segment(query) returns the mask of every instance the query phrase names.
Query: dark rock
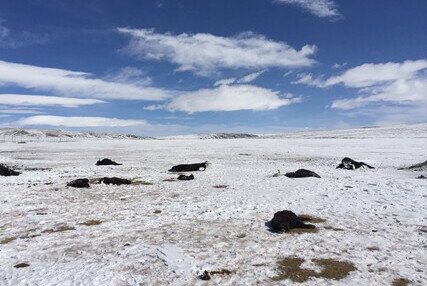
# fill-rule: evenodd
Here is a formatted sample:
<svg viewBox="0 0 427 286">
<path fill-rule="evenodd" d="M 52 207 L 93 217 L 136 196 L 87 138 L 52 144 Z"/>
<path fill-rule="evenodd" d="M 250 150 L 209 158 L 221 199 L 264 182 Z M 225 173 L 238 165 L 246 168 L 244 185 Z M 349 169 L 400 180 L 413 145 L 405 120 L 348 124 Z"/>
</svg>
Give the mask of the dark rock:
<svg viewBox="0 0 427 286">
<path fill-rule="evenodd" d="M 90 187 L 89 182 L 90 181 L 86 178 L 81 178 L 83 179 L 77 179 L 72 181 L 68 183 L 67 182 L 67 186 L 73 187 L 76 188 L 88 188 Z"/>
<path fill-rule="evenodd" d="M 169 168 L 169 172 L 191 172 L 195 171 L 206 170 L 206 169 L 209 164 L 207 161 L 202 163 L 188 164 L 182 164 L 174 166 L 170 169 Z"/>
<path fill-rule="evenodd" d="M 427 178 L 423 175 L 421 175 L 416 178 L 420 179 L 425 179 Z"/>
<path fill-rule="evenodd" d="M 13 266 L 16 268 L 21 268 L 27 267 L 31 266 L 27 263 L 20 263 Z"/>
<path fill-rule="evenodd" d="M 0 164 L 0 175 L 3 176 L 17 176 L 21 174 L 20 172 L 15 171 L 3 164 Z"/>
<path fill-rule="evenodd" d="M 99 183 L 103 183 L 109 185 L 111 184 L 116 185 L 124 185 L 122 184 L 128 185 L 132 183 L 132 181 L 131 180 L 115 177 L 104 177 L 99 180 Z"/>
<path fill-rule="evenodd" d="M 193 180 L 194 178 L 193 174 L 189 175 L 178 175 L 180 176 L 176 179 L 181 180 L 185 180 L 183 181 L 189 180 Z"/>
<path fill-rule="evenodd" d="M 300 219 L 299 219 L 297 215 L 291 211 L 287 210 L 283 210 L 285 211 L 280 211 L 275 213 L 273 218 L 270 222 L 269 224 L 271 231 L 276 232 L 286 232 L 292 229 L 297 228 L 314 229 L 315 227 L 316 226 L 310 224 L 306 224 Z"/>
<path fill-rule="evenodd" d="M 98 160 L 96 164 L 97 166 L 106 165 L 123 165 L 121 164 L 120 164 L 107 158 L 105 158 L 101 160 Z"/>
<path fill-rule="evenodd" d="M 312 177 L 321 178 L 318 174 L 312 171 L 304 169 L 300 169 L 295 172 L 289 172 L 285 174 L 286 177 L 293 178 L 299 178 Z"/>
<path fill-rule="evenodd" d="M 402 170 L 406 170 L 404 169 L 408 170 L 419 171 L 423 171 L 427 170 L 427 161 L 424 161 L 424 162 L 417 164 L 404 168 L 399 168 Z"/>
<path fill-rule="evenodd" d="M 343 158 L 341 162 L 336 168 L 344 169 L 349 170 L 353 170 L 357 169 L 361 167 L 366 167 L 370 169 L 374 169 L 375 168 L 363 162 L 354 161 L 353 159 L 346 157 L 344 158 Z"/>
<path fill-rule="evenodd" d="M 203 273 L 204 274 L 199 275 L 198 278 L 202 280 L 206 280 L 205 281 L 212 279 L 211 278 L 208 271 L 205 270 Z"/>
</svg>

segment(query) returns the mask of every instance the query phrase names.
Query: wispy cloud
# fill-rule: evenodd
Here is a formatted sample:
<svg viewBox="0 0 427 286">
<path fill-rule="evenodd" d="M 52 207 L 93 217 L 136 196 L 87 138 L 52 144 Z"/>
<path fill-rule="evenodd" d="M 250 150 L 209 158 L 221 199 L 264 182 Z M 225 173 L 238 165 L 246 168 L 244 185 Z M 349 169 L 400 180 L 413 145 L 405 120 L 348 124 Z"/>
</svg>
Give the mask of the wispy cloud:
<svg viewBox="0 0 427 286">
<path fill-rule="evenodd" d="M 255 80 L 265 72 L 268 71 L 265 69 L 263 70 L 249 74 L 241 78 L 236 82 L 240 83 L 249 83 Z"/>
<path fill-rule="evenodd" d="M 105 101 L 94 99 L 84 99 L 64 97 L 47 96 L 39 95 L 34 95 L 12 94 L 0 94 L 0 104 L 6 105 L 21 106 L 55 106 L 72 107 L 76 107 L 84 105 L 89 105 L 101 103 L 105 103 Z"/>
<path fill-rule="evenodd" d="M 249 110 L 253 110 L 257 111 L 274 109 L 294 103 L 300 102 L 301 98 L 290 96 L 289 94 L 283 95 L 276 91 L 251 85 L 237 84 L 239 85 L 222 85 L 212 89 L 203 89 L 183 94 L 174 98 L 169 102 L 161 107 L 171 111 L 183 111 L 189 113 L 213 111 L 226 111 Z"/>
<path fill-rule="evenodd" d="M 66 127 L 126 127 L 131 126 L 150 125 L 144 120 L 139 120 L 123 119 L 100 117 L 70 117 L 47 115 L 38 115 L 20 119 L 17 123 L 18 125 L 39 126 L 53 126 L 57 127 L 61 126 Z"/>
<path fill-rule="evenodd" d="M 305 45 L 299 51 L 283 42 L 271 40 L 263 36 L 248 32 L 240 34 L 234 37 L 221 37 L 206 33 L 173 35 L 168 33 L 164 34 L 156 33 L 152 30 L 148 29 L 137 29 L 119 28 L 118 31 L 130 37 L 130 42 L 123 50 L 127 53 L 140 59 L 164 60 L 178 65 L 178 71 L 191 71 L 199 75 L 206 76 L 217 72 L 222 69 L 261 69 L 272 67 L 290 68 L 311 66 L 315 61 L 310 58 L 316 51 L 316 46 L 312 45 Z"/>
<path fill-rule="evenodd" d="M 341 74 L 324 79 L 322 76 L 314 77 L 310 74 L 300 74 L 294 84 L 303 84 L 323 88 L 340 85 L 350 88 L 355 88 L 358 92 L 358 96 L 353 98 L 339 99 L 332 102 L 331 107 L 337 109 L 349 110 L 372 104 L 380 104 L 384 103 L 410 105 L 416 105 L 423 102 L 427 102 L 427 77 L 425 72 L 427 68 L 427 60 L 409 60 L 399 63 L 392 62 L 375 64 L 371 63 L 361 65 L 347 70 Z"/>
<path fill-rule="evenodd" d="M 6 25 L 6 21 L 0 17 L 0 48 L 17 48 L 30 45 L 41 44 L 46 44 L 49 40 L 49 36 L 46 34 L 43 35 L 25 31 L 18 33 L 13 33 Z"/>
<path fill-rule="evenodd" d="M 134 84 L 109 81 L 95 77 L 89 73 L 37 66 L 0 61 L 0 84 L 17 86 L 38 91 L 54 92 L 58 95 L 93 98 L 108 99 L 135 100 L 162 100 L 173 96 L 175 92 L 159 88 L 138 85 Z"/>
<path fill-rule="evenodd" d="M 330 17 L 336 18 L 341 16 L 338 10 L 337 6 L 333 0 L 275 0 L 274 2 L 283 4 L 299 6 L 301 8 L 316 16 L 324 18 L 332 18 Z"/>
</svg>

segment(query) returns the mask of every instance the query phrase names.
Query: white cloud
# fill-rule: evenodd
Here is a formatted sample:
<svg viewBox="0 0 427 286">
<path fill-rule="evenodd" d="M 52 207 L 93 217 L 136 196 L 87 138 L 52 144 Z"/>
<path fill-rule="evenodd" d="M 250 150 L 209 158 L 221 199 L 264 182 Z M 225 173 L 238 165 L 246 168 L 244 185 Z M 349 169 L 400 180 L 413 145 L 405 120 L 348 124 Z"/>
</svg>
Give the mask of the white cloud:
<svg viewBox="0 0 427 286">
<path fill-rule="evenodd" d="M 236 82 L 240 83 L 248 83 L 254 81 L 256 79 L 265 72 L 266 72 L 266 69 L 263 70 L 249 74 L 243 77 Z"/>
<path fill-rule="evenodd" d="M 420 104 L 427 103 L 427 78 L 414 78 L 412 79 L 401 79 L 373 88 L 365 89 L 361 91 L 362 95 L 355 98 L 345 99 L 340 99 L 333 101 L 331 106 L 332 108 L 346 110 L 353 109 L 374 103 L 385 103 L 417 105 Z"/>
<path fill-rule="evenodd" d="M 340 69 L 344 67 L 349 63 L 345 62 L 341 64 L 337 63 L 336 62 L 333 66 L 332 64 L 332 68 L 336 69 Z"/>
<path fill-rule="evenodd" d="M 61 69 L 41 67 L 0 61 L 0 85 L 12 85 L 42 91 L 54 92 L 60 95 L 80 97 L 89 97 L 105 99 L 140 100 L 161 100 L 173 96 L 174 92 L 158 88 L 141 86 L 133 84 L 127 83 L 112 82 L 96 78 L 90 74 L 83 72 L 79 72 Z"/>
<path fill-rule="evenodd" d="M 41 114 L 45 113 L 39 110 L 40 109 L 32 108 L 9 108 L 11 107 L 3 108 L 4 107 L 0 108 L 0 114 Z"/>
<path fill-rule="evenodd" d="M 333 17 L 335 18 L 341 16 L 338 11 L 337 6 L 333 0 L 274 0 L 279 3 L 284 4 L 296 5 L 316 16 L 321 17 L 328 18 Z"/>
<path fill-rule="evenodd" d="M 214 83 L 214 86 L 227 85 L 228 85 L 232 84 L 236 82 L 236 78 L 226 78 L 228 79 L 223 79 L 219 80 Z"/>
<path fill-rule="evenodd" d="M 50 126 L 79 127 L 126 127 L 131 126 L 150 125 L 144 120 L 137 120 L 123 119 L 100 117 L 70 117 L 47 115 L 38 115 L 20 119 L 16 124 L 23 125 L 46 125 Z"/>
<path fill-rule="evenodd" d="M 8 105 L 23 106 L 50 106 L 54 105 L 68 107 L 77 107 L 83 105 L 90 105 L 100 103 L 105 103 L 105 101 L 94 99 L 85 99 L 62 97 L 35 95 L 11 94 L 0 94 L 0 104 Z"/>
<path fill-rule="evenodd" d="M 414 61 L 408 60 L 401 63 L 394 63 L 392 62 L 376 64 L 371 63 L 362 65 L 349 69 L 339 76 L 335 76 L 330 78 L 325 81 L 325 86 L 330 86 L 338 84 L 342 84 L 348 87 L 353 87 L 358 88 L 371 86 L 389 81 L 399 80 L 412 78 L 417 72 L 427 68 L 427 60 L 418 60 Z"/>
<path fill-rule="evenodd" d="M 291 82 L 293 84 L 303 84 L 311 86 L 320 87 L 324 87 L 324 85 L 325 85 L 323 80 L 322 77 L 314 77 L 310 74 L 305 73 L 301 73 L 297 75 L 297 79 L 296 80 Z"/>
<path fill-rule="evenodd" d="M 316 46 L 312 45 L 305 45 L 299 50 L 295 49 L 283 42 L 268 39 L 261 35 L 257 35 L 252 33 L 245 33 L 232 37 L 222 37 L 204 33 L 192 34 L 183 33 L 178 35 L 156 33 L 152 30 L 148 29 L 138 29 L 118 28 L 119 32 L 127 35 L 132 39 L 124 51 L 140 59 L 166 60 L 179 66 L 178 71 L 192 71 L 199 75 L 206 76 L 225 68 L 232 69 L 237 69 L 241 68 L 250 69 L 256 69 L 274 67 L 289 68 L 311 66 L 315 61 L 309 57 L 316 52 Z"/>
<path fill-rule="evenodd" d="M 245 85 L 222 85 L 212 89 L 203 89 L 187 93 L 174 98 L 168 103 L 164 107 L 171 111 L 182 111 L 190 113 L 212 111 L 226 111 L 249 110 L 265 110 L 276 109 L 280 107 L 294 103 L 299 102 L 301 98 L 292 98 L 287 95 L 282 97 L 277 91 L 273 91 L 269 89 L 249 85 Z"/>
<path fill-rule="evenodd" d="M 336 76 L 332 76 L 325 80 L 322 76 L 314 77 L 310 74 L 299 74 L 294 84 L 303 84 L 323 88 L 340 85 L 358 90 L 358 96 L 353 98 L 339 99 L 332 102 L 331 107 L 337 109 L 349 110 L 371 104 L 389 104 L 414 105 L 427 101 L 427 78 L 425 71 L 427 68 L 427 60 L 408 60 L 401 63 L 395 63 L 391 62 L 375 64 L 371 63 L 361 65 L 347 70 L 341 74 Z"/>
<path fill-rule="evenodd" d="M 144 72 L 137 68 L 133 67 L 125 67 L 120 69 L 117 73 L 112 74 L 107 78 L 110 80 L 116 82 L 127 83 L 144 86 L 151 85 L 153 82 L 151 77 L 147 76 Z"/>
<path fill-rule="evenodd" d="M 16 48 L 36 44 L 43 44 L 49 42 L 49 36 L 45 34 L 46 35 L 37 34 L 26 31 L 19 33 L 12 33 L 10 29 L 5 25 L 6 21 L 0 17 L 0 48 Z"/>
</svg>

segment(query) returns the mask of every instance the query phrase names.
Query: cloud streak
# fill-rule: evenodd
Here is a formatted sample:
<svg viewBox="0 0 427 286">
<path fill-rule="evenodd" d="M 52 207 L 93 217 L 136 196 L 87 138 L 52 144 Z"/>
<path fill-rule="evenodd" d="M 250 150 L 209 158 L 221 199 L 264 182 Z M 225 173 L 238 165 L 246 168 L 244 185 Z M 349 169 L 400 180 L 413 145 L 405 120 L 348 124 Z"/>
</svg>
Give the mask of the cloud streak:
<svg viewBox="0 0 427 286">
<path fill-rule="evenodd" d="M 56 92 L 59 95 L 81 97 L 105 99 L 138 100 L 162 100 L 173 96 L 176 92 L 153 87 L 142 86 L 134 84 L 109 81 L 97 78 L 90 74 L 83 72 L 37 66 L 0 61 L 0 84 L 6 85 L 17 86 L 38 91 Z"/>
<path fill-rule="evenodd" d="M 274 109 L 294 103 L 300 102 L 300 98 L 289 96 L 291 95 L 281 95 L 279 92 L 264 88 L 251 85 L 241 84 L 237 85 L 222 85 L 212 89 L 203 89 L 181 95 L 174 98 L 162 107 L 170 111 L 181 111 L 189 113 L 215 111 L 226 111 L 253 110 L 257 111 Z M 160 108 L 152 106 L 153 109 Z"/>
<path fill-rule="evenodd" d="M 20 125 L 37 126 L 50 126 L 61 127 L 59 126 L 68 127 L 126 127 L 133 126 L 150 125 L 144 120 L 139 120 L 123 119 L 100 117 L 70 117 L 47 115 L 37 115 L 21 119 L 16 123 Z"/>
<path fill-rule="evenodd" d="M 130 37 L 130 43 L 122 50 L 139 59 L 145 59 L 163 61 L 167 61 L 172 63 L 178 65 L 178 71 L 190 71 L 202 76 L 208 76 L 222 69 L 264 69 L 269 67 L 290 68 L 305 67 L 313 65 L 316 62 L 310 58 L 316 51 L 316 46 L 312 45 L 305 45 L 299 51 L 283 42 L 271 40 L 263 36 L 252 33 L 243 33 L 233 37 L 222 37 L 206 33 L 190 34 L 183 33 L 178 35 L 173 35 L 168 33 L 164 34 L 157 33 L 149 29 L 137 29 L 119 28 L 117 31 Z"/>
<path fill-rule="evenodd" d="M 299 6 L 301 8 L 318 17 L 324 18 L 339 17 L 341 16 L 334 1 L 330 0 L 275 0 L 275 2 L 282 4 Z"/>
<path fill-rule="evenodd" d="M 0 104 L 6 105 L 21 106 L 53 106 L 74 107 L 78 107 L 84 105 L 90 105 L 102 103 L 105 103 L 105 101 L 94 99 L 85 99 L 62 97 L 37 95 L 10 94 L 0 94 Z"/>
</svg>

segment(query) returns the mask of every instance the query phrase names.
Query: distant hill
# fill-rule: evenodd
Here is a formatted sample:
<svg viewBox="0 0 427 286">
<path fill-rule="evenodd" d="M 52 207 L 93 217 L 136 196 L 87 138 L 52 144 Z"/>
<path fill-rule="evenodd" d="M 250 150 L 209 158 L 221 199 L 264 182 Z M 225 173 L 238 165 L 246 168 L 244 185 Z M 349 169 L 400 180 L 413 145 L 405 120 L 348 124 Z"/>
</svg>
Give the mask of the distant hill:
<svg viewBox="0 0 427 286">
<path fill-rule="evenodd" d="M 104 133 L 86 132 L 78 132 L 61 130 L 57 129 L 47 130 L 34 129 L 12 128 L 0 128 L 0 140 L 13 141 L 39 140 L 48 139 L 55 140 L 88 139 L 137 139 L 135 140 L 156 139 L 152 137 L 140 136 L 129 134 L 125 135 L 121 134 Z"/>
</svg>

